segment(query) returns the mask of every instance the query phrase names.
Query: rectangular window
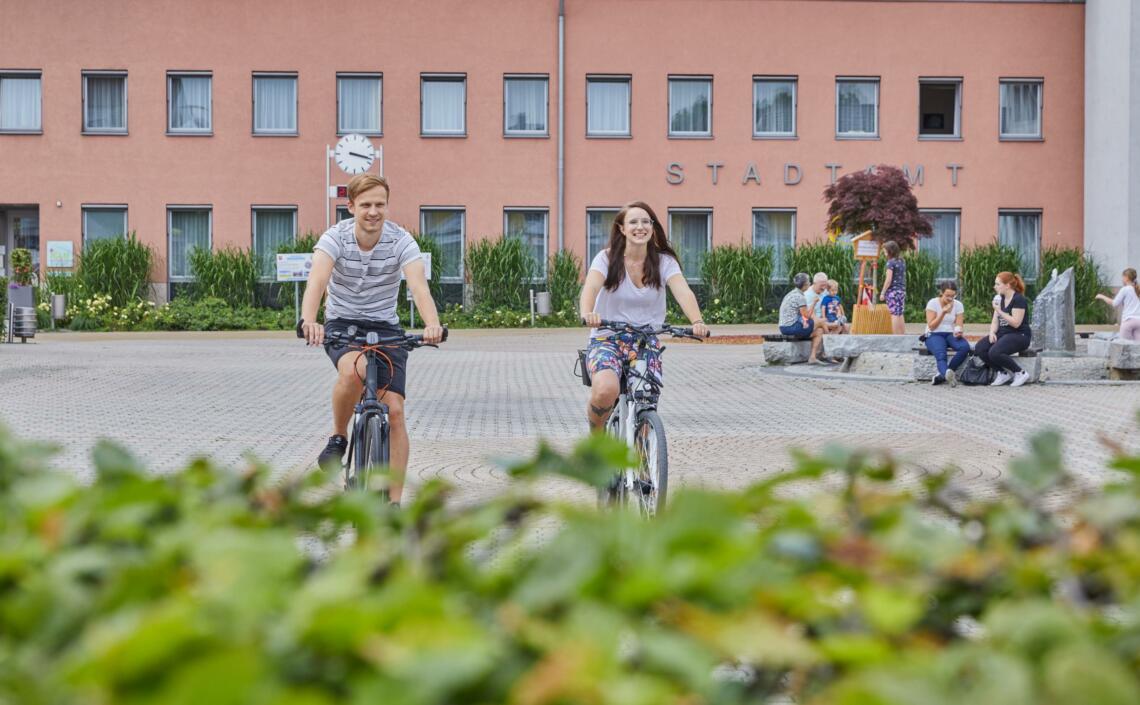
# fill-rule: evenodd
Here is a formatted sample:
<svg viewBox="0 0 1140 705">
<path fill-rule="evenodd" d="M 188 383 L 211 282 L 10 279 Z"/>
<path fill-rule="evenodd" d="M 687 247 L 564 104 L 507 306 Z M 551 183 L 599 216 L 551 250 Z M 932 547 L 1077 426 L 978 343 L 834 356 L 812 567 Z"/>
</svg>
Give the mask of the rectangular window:
<svg viewBox="0 0 1140 705">
<path fill-rule="evenodd" d="M 1021 257 L 1022 270 L 1021 274 L 1026 281 L 1035 281 L 1038 275 L 1040 255 L 1041 211 L 1037 210 L 1028 211 L 1000 210 L 999 215 L 999 243 L 1014 248 Z"/>
<path fill-rule="evenodd" d="M 920 138 L 929 139 L 956 139 L 961 137 L 961 97 L 962 83 L 961 79 L 932 79 L 919 80 L 919 124 L 918 133 Z"/>
<path fill-rule="evenodd" d="M 753 136 L 758 138 L 777 137 L 794 137 L 796 133 L 796 109 L 798 80 L 794 77 L 786 78 L 754 77 L 754 108 L 753 112 L 754 124 Z"/>
<path fill-rule="evenodd" d="M 544 76 L 506 76 L 504 80 L 504 134 L 510 136 L 548 136 L 548 89 L 549 79 Z"/>
<path fill-rule="evenodd" d="M 349 211 L 347 206 L 343 205 L 336 205 L 336 223 L 353 217 Z"/>
<path fill-rule="evenodd" d="M 586 263 L 587 270 L 599 252 L 607 247 L 611 232 L 613 222 L 619 211 L 619 208 L 607 208 L 603 209 L 587 209 L 587 258 Z"/>
<path fill-rule="evenodd" d="M 190 257 L 193 250 L 198 249 L 210 250 L 212 237 L 211 228 L 212 221 L 210 206 L 179 206 L 168 208 L 168 245 L 169 281 L 192 281 L 194 277 Z"/>
<path fill-rule="evenodd" d="M 504 209 L 504 236 L 522 239 L 527 245 L 530 251 L 535 268 L 534 279 L 542 282 L 546 277 L 547 250 L 548 240 L 548 211 L 535 209 Z"/>
<path fill-rule="evenodd" d="M 836 137 L 841 138 L 878 138 L 878 129 L 879 78 L 836 79 Z"/>
<path fill-rule="evenodd" d="M 96 240 L 123 237 L 128 233 L 127 207 L 123 205 L 82 206 L 82 235 L 84 243 Z"/>
<path fill-rule="evenodd" d="M 125 72 L 83 72 L 83 133 L 127 134 L 127 76 Z"/>
<path fill-rule="evenodd" d="M 460 208 L 420 208 L 420 232 L 422 236 L 431 238 L 440 246 L 442 259 L 441 268 L 441 282 L 462 282 L 464 270 L 463 262 L 465 251 L 464 245 L 465 237 L 465 210 Z"/>
<path fill-rule="evenodd" d="M 786 281 L 789 277 L 787 262 L 787 256 L 795 246 L 796 232 L 796 209 L 753 209 L 753 248 L 767 247 L 772 250 L 773 256 L 772 281 Z"/>
<path fill-rule="evenodd" d="M 369 135 L 382 135 L 382 74 L 337 74 L 337 126 L 338 134 L 355 133 Z"/>
<path fill-rule="evenodd" d="M 631 91 L 631 78 L 627 76 L 587 76 L 587 136 L 604 137 L 623 137 L 630 136 Z"/>
<path fill-rule="evenodd" d="M 208 73 L 168 73 L 167 78 L 168 104 L 168 132 L 174 134 L 212 134 L 212 75 Z"/>
<path fill-rule="evenodd" d="M 922 210 L 923 215 L 931 222 L 933 232 L 930 237 L 919 237 L 918 242 L 918 249 L 934 258 L 938 264 L 936 277 L 940 280 L 957 278 L 960 224 L 960 211 Z"/>
<path fill-rule="evenodd" d="M 705 256 L 711 245 L 712 211 L 705 209 L 693 210 L 669 210 L 670 222 L 669 239 L 680 260 L 680 265 L 687 280 L 692 282 L 701 280 L 701 268 Z"/>
<path fill-rule="evenodd" d="M 278 135 L 289 136 L 298 134 L 297 111 L 297 76 L 293 74 L 253 74 L 253 133 L 260 135 Z"/>
<path fill-rule="evenodd" d="M 421 75 L 421 136 L 466 136 L 466 75 L 459 75 Z"/>
<path fill-rule="evenodd" d="M 0 132 L 42 132 L 42 112 L 41 73 L 37 72 L 18 72 L 0 73 Z"/>
<path fill-rule="evenodd" d="M 252 209 L 253 252 L 259 263 L 260 278 L 264 280 L 274 280 L 276 271 L 276 254 L 281 246 L 295 242 L 297 208 L 290 206 L 285 207 L 256 207 Z"/>
<path fill-rule="evenodd" d="M 712 79 L 708 77 L 670 77 L 668 82 L 669 94 L 669 129 L 668 133 L 670 137 L 711 137 L 712 101 Z"/>
<path fill-rule="evenodd" d="M 1000 139 L 1040 139 L 1042 134 L 1043 80 L 1000 80 Z"/>
</svg>

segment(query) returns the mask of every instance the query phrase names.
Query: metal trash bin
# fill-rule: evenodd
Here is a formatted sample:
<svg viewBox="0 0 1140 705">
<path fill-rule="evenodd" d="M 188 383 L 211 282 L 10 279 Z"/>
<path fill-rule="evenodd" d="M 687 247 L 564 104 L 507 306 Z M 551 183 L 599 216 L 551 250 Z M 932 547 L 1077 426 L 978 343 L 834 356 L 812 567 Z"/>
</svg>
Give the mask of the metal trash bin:
<svg viewBox="0 0 1140 705">
<path fill-rule="evenodd" d="M 12 307 L 11 332 L 12 337 L 20 337 L 23 343 L 26 339 L 34 337 L 36 333 L 36 312 L 34 307 Z"/>
<path fill-rule="evenodd" d="M 52 294 L 51 299 L 51 314 L 53 320 L 60 320 L 66 318 L 66 295 L 62 294 Z"/>
<path fill-rule="evenodd" d="M 551 297 L 549 292 L 537 292 L 535 295 L 535 304 L 538 316 L 549 316 L 551 313 Z"/>
</svg>

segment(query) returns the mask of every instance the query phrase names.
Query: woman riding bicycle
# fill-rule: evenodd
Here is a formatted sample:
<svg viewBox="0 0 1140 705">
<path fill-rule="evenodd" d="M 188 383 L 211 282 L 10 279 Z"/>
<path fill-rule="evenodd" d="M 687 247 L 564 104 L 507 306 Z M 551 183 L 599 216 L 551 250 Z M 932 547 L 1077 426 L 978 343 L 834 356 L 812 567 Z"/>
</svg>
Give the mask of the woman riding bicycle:
<svg viewBox="0 0 1140 705">
<path fill-rule="evenodd" d="M 666 319 L 666 285 L 693 326 L 693 333 L 699 337 L 708 336 L 708 329 L 702 320 L 698 303 L 683 275 L 675 252 L 670 246 L 658 217 L 647 204 L 636 200 L 620 210 L 613 221 L 608 247 L 598 253 L 591 264 L 580 298 L 580 311 L 585 322 L 592 327 L 587 356 L 587 368 L 591 378 L 591 394 L 586 413 L 592 430 L 601 431 L 619 396 L 622 360 L 632 360 L 637 354 L 637 342 L 633 334 L 597 329 L 602 320 L 627 322 L 636 326 L 661 326 Z M 654 338 L 646 351 L 648 372 L 661 379 L 661 366 L 658 343 Z"/>
</svg>

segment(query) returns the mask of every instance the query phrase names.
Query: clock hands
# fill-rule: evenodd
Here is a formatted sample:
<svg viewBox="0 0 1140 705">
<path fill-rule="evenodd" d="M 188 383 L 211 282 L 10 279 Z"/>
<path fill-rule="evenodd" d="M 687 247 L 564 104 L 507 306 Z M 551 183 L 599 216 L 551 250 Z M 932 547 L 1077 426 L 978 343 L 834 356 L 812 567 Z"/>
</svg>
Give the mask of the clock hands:
<svg viewBox="0 0 1140 705">
<path fill-rule="evenodd" d="M 350 152 L 347 153 L 351 156 L 353 156 L 358 157 L 364 159 L 370 159 L 370 157 L 369 156 L 350 151 Z"/>
</svg>

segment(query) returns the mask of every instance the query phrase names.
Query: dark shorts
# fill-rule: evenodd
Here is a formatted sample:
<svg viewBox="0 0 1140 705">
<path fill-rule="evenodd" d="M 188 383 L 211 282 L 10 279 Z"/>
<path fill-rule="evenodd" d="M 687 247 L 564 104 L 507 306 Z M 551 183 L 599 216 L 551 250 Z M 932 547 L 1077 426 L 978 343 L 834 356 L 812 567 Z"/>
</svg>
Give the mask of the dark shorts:
<svg viewBox="0 0 1140 705">
<path fill-rule="evenodd" d="M 778 326 L 782 335 L 796 337 L 804 339 L 809 339 L 814 329 L 814 319 L 808 320 L 805 326 L 802 317 L 797 317 L 796 321 L 793 325 L 787 326 Z"/>
<path fill-rule="evenodd" d="M 384 352 L 391 361 L 391 369 L 381 357 L 378 376 L 379 386 L 378 392 L 387 386 L 387 390 L 406 398 L 406 372 L 408 351 L 401 348 L 385 348 Z M 377 331 L 383 338 L 404 334 L 404 329 L 384 322 L 341 319 L 333 319 L 325 323 L 326 333 L 333 330 L 344 331 L 351 325 L 355 325 L 362 331 Z M 339 360 L 346 355 L 362 355 L 361 350 L 350 347 L 335 347 L 325 344 L 325 351 L 335 367 L 339 370 Z"/>
</svg>

